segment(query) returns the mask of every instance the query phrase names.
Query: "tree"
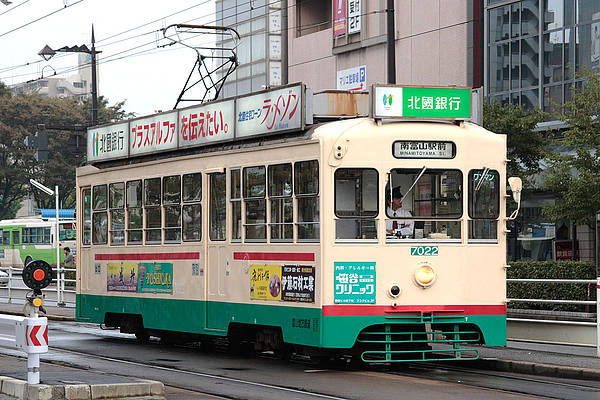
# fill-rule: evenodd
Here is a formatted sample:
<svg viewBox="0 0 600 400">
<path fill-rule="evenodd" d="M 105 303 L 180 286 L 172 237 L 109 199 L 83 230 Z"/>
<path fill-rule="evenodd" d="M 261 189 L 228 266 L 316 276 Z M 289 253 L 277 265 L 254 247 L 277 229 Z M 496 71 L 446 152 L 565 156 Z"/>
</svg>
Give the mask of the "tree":
<svg viewBox="0 0 600 400">
<path fill-rule="evenodd" d="M 507 153 L 510 161 L 507 166 L 508 176 L 519 176 L 526 182 L 535 174 L 540 172 L 540 161 L 545 157 L 545 140 L 541 132 L 535 130 L 537 124 L 544 120 L 544 113 L 538 109 L 526 109 L 525 107 L 511 104 L 502 105 L 498 103 L 484 104 L 483 115 L 484 127 L 493 132 L 507 135 Z"/>
<path fill-rule="evenodd" d="M 568 126 L 554 141 L 556 151 L 549 155 L 546 160 L 548 167 L 545 172 L 544 188 L 550 190 L 556 194 L 557 198 L 555 205 L 544 209 L 544 214 L 555 220 L 566 218 L 578 224 L 586 224 L 593 229 L 596 213 L 600 208 L 600 125 L 597 119 L 600 109 L 600 75 L 596 72 L 586 69 L 576 78 L 583 78 L 585 83 L 582 90 L 578 92 L 573 88 L 574 95 L 572 100 L 563 104 L 563 113 L 556 116 Z"/>
</svg>

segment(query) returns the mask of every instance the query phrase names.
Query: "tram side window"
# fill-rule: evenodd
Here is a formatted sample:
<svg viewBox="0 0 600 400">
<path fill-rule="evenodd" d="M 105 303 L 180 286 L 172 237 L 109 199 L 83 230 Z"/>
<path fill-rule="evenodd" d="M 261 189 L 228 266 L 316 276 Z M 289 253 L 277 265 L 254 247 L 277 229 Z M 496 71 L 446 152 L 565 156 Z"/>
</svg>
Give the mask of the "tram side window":
<svg viewBox="0 0 600 400">
<path fill-rule="evenodd" d="M 239 168 L 230 170 L 230 180 L 231 184 L 230 191 L 230 198 L 232 210 L 231 229 L 232 227 L 231 236 L 232 241 L 241 241 L 242 235 L 242 222 L 241 199 L 241 172 Z"/>
<path fill-rule="evenodd" d="M 91 219 L 91 189 L 87 188 L 82 191 L 82 197 L 83 199 L 82 203 L 83 211 L 82 209 L 83 223 L 83 236 L 82 241 L 83 245 L 90 245 L 91 243 L 92 222 Z M 23 238 L 24 242 L 25 242 L 25 237 Z"/>
<path fill-rule="evenodd" d="M 468 208 L 470 220 L 469 221 L 469 239 L 486 239 L 497 240 L 497 220 L 499 216 L 499 172 L 486 168 L 483 169 L 471 170 L 469 173 L 469 197 Z"/>
<path fill-rule="evenodd" d="M 318 197 L 319 189 L 319 168 L 317 159 L 310 161 L 303 161 L 294 163 L 294 182 L 295 194 L 297 198 L 297 212 L 298 240 L 308 240 L 310 241 L 319 240 L 319 220 L 319 201 Z"/>
<path fill-rule="evenodd" d="M 127 218 L 127 244 L 137 244 L 142 243 L 143 216 L 142 215 L 142 180 L 136 180 L 126 182 L 126 196 Z"/>
<path fill-rule="evenodd" d="M 210 240 L 217 241 L 221 241 L 226 239 L 226 191 L 226 173 L 214 173 L 210 175 L 210 203 L 209 207 L 210 233 Z"/>
<path fill-rule="evenodd" d="M 109 186 L 109 198 L 110 220 L 110 245 L 123 245 L 125 241 L 125 214 L 124 210 L 125 196 L 125 185 L 122 181 L 117 183 L 111 183 Z"/>
<path fill-rule="evenodd" d="M 200 241 L 202 238 L 202 208 L 201 204 L 202 196 L 202 177 L 201 173 L 183 174 L 183 213 L 182 217 L 183 231 L 183 241 Z"/>
<path fill-rule="evenodd" d="M 162 234 L 161 230 L 162 226 L 161 203 L 161 178 L 144 179 L 144 202 L 145 218 L 146 222 L 145 227 L 145 241 L 149 244 L 160 244 L 162 240 Z"/>
<path fill-rule="evenodd" d="M 107 243 L 108 235 L 108 225 L 107 202 L 107 185 L 97 185 L 93 187 L 92 195 L 92 206 L 93 210 L 92 221 L 92 242 L 94 245 L 105 244 Z"/>
<path fill-rule="evenodd" d="M 179 175 L 174 176 L 168 176 L 163 178 L 163 201 L 165 217 L 164 230 L 164 238 L 165 242 L 176 243 L 181 241 L 181 179 Z"/>
<path fill-rule="evenodd" d="M 377 239 L 377 227 L 376 218 L 378 214 L 378 173 L 376 169 L 356 168 L 347 168 L 335 170 L 335 214 L 338 218 L 336 221 L 336 239 Z"/>
<path fill-rule="evenodd" d="M 406 239 L 461 240 L 461 225 L 463 190 L 462 186 L 463 176 L 461 170 L 431 169 L 392 169 L 389 174 L 390 178 L 386 186 L 385 194 L 386 210 L 386 229 L 387 239 Z"/>
<path fill-rule="evenodd" d="M 271 214 L 270 215 L 270 233 L 272 241 L 293 241 L 293 210 L 292 187 L 292 164 L 280 164 L 278 165 L 272 165 L 268 167 L 269 197 Z"/>
<path fill-rule="evenodd" d="M 253 167 L 247 167 L 243 169 L 243 191 L 245 207 L 245 237 L 247 241 L 265 241 L 267 237 L 266 234 L 266 172 L 264 166 L 257 166 Z"/>
</svg>

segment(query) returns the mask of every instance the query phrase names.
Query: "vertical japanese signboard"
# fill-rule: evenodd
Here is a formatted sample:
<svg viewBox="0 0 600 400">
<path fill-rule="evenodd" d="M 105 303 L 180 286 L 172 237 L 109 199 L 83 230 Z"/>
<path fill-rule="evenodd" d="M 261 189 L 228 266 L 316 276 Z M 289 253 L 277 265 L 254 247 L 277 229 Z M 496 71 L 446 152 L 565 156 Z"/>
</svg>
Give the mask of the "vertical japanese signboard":
<svg viewBox="0 0 600 400">
<path fill-rule="evenodd" d="M 281 89 L 244 97 L 237 99 L 236 122 L 236 138 L 243 138 L 283 131 L 298 129 L 302 129 L 304 124 L 303 115 L 303 85 L 296 85 Z"/>
<path fill-rule="evenodd" d="M 361 0 L 348 0 L 348 34 L 358 33 L 361 29 Z"/>
<path fill-rule="evenodd" d="M 335 37 L 341 36 L 346 34 L 347 29 L 346 28 L 346 0 L 333 0 L 334 28 L 333 32 Z"/>
<path fill-rule="evenodd" d="M 165 113 L 137 119 L 130 122 L 129 133 L 130 142 L 129 140 L 130 156 L 138 155 L 160 151 L 171 150 L 177 148 L 177 131 L 178 127 L 177 120 L 178 111 L 173 111 Z"/>
<path fill-rule="evenodd" d="M 202 106 L 183 109 L 179 111 L 179 148 L 185 147 L 202 145 L 220 141 L 233 139 L 234 135 L 235 119 L 234 100 L 229 100 L 215 103 L 212 103 Z"/>
<path fill-rule="evenodd" d="M 471 119 L 471 92 L 470 88 L 440 87 L 409 87 L 387 86 L 373 86 L 373 114 L 374 118 L 389 117 L 439 118 L 450 119 Z"/>
<path fill-rule="evenodd" d="M 87 142 L 87 158 L 88 162 L 103 160 L 121 157 L 126 157 L 128 154 L 128 122 L 116 124 L 88 129 Z"/>
<path fill-rule="evenodd" d="M 334 262 L 334 302 L 340 304 L 360 304 L 375 303 L 376 299 L 376 262 Z"/>
<path fill-rule="evenodd" d="M 307 266 L 285 265 L 282 267 L 281 288 L 282 293 L 281 297 L 283 301 L 306 302 L 315 302 L 315 271 L 313 266 Z"/>
</svg>

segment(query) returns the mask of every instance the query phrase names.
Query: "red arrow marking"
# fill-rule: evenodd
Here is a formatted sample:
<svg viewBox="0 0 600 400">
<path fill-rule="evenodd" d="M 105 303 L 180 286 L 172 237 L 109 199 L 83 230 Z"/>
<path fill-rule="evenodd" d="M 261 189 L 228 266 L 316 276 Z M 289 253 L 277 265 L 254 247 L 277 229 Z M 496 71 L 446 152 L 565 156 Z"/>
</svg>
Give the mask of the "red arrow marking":
<svg viewBox="0 0 600 400">
<path fill-rule="evenodd" d="M 45 344 L 48 345 L 48 326 L 46 325 L 44 330 L 43 337 L 45 340 Z"/>
<path fill-rule="evenodd" d="M 28 336 L 29 336 L 30 339 L 34 346 L 41 346 L 41 344 L 37 338 L 37 336 L 36 338 L 37 333 L 41 327 L 42 326 L 34 326 Z"/>
</svg>

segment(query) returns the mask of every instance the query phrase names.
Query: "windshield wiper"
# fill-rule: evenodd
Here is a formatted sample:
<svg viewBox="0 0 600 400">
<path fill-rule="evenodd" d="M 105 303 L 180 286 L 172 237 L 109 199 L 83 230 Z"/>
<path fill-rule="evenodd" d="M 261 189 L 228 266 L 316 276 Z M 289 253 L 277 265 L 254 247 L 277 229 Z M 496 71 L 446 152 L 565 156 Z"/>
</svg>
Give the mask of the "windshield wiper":
<svg viewBox="0 0 600 400">
<path fill-rule="evenodd" d="M 425 172 L 427 168 L 428 167 L 424 166 L 419 174 L 411 186 L 403 196 L 404 199 L 411 191 Z"/>
<path fill-rule="evenodd" d="M 490 170 L 490 168 L 486 167 L 484 167 L 483 173 L 475 189 L 475 192 L 477 192 L 480 188 L 485 178 L 489 172 Z"/>
</svg>

